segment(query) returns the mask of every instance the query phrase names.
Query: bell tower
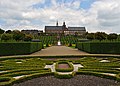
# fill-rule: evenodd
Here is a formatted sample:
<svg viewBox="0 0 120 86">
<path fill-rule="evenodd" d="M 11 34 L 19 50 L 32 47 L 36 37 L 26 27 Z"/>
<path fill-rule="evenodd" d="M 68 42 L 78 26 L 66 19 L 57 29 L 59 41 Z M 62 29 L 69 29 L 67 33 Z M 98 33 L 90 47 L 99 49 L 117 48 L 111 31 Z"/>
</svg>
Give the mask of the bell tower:
<svg viewBox="0 0 120 86">
<path fill-rule="evenodd" d="M 58 20 L 56 23 L 56 26 L 58 26 Z"/>
<path fill-rule="evenodd" d="M 63 29 L 65 30 L 66 29 L 66 25 L 64 21 L 63 23 Z"/>
</svg>

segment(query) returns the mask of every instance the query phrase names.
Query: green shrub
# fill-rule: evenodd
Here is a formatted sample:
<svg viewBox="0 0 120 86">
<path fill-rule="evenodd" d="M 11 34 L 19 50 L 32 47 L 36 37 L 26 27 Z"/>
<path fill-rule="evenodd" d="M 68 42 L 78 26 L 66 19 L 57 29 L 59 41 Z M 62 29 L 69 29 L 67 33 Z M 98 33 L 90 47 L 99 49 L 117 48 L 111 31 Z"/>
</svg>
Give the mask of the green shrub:
<svg viewBox="0 0 120 86">
<path fill-rule="evenodd" d="M 15 79 L 11 77 L 10 77 L 0 77 L 0 86 L 11 86 L 13 84 L 11 83 L 15 81 Z"/>
<path fill-rule="evenodd" d="M 41 49 L 42 49 L 42 44 L 40 41 L 39 43 L 35 42 L 21 42 L 19 43 L 0 43 L 0 55 L 16 55 L 25 54 L 29 54 L 37 51 Z"/>
<path fill-rule="evenodd" d="M 77 47 L 80 51 L 81 50 L 85 51 L 89 53 L 104 54 L 120 54 L 120 50 L 119 45 L 120 47 L 120 42 L 85 42 L 83 43 L 77 43 Z"/>
<path fill-rule="evenodd" d="M 71 47 L 72 45 L 71 41 L 68 46 Z"/>
<path fill-rule="evenodd" d="M 101 74 L 97 72 L 84 71 L 78 71 L 80 72 L 76 72 L 76 74 L 80 74 L 81 76 L 81 74 L 86 75 L 90 75 L 99 77 L 104 78 L 110 79 L 113 80 L 120 81 L 120 78 L 119 77 L 107 75 Z"/>
<path fill-rule="evenodd" d="M 12 35 L 10 34 L 2 34 L 1 36 L 1 40 L 7 41 L 12 39 Z"/>
<path fill-rule="evenodd" d="M 54 75 L 56 78 L 65 79 L 69 79 L 73 77 L 74 77 L 75 73 L 74 71 L 72 74 L 60 74 L 56 72 L 55 71 Z"/>
<path fill-rule="evenodd" d="M 15 83 L 19 83 L 25 81 L 30 80 L 34 78 L 40 77 L 53 75 L 55 73 L 50 72 L 47 72 L 43 73 L 38 73 L 32 74 L 28 76 L 26 76 L 14 81 L 13 84 Z"/>
<path fill-rule="evenodd" d="M 49 45 L 50 44 L 46 43 L 46 47 L 49 47 Z"/>
</svg>

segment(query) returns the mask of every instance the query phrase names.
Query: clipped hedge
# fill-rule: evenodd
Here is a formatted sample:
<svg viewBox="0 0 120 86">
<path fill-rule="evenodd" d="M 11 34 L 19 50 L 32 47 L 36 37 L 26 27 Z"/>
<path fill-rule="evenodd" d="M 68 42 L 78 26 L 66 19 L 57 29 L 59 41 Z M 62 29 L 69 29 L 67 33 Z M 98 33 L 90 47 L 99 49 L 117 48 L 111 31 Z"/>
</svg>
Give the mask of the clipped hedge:
<svg viewBox="0 0 120 86">
<path fill-rule="evenodd" d="M 120 54 L 120 49 L 119 45 L 120 47 L 120 42 L 81 42 L 83 43 L 80 42 L 78 43 L 77 44 L 77 48 L 80 50 L 82 50 L 89 53 L 98 54 Z"/>
<path fill-rule="evenodd" d="M 20 42 L 16 43 L 0 43 L 0 56 L 7 55 L 15 55 L 28 54 L 35 52 L 42 49 L 42 43 L 40 42 Z"/>
<path fill-rule="evenodd" d="M 60 74 L 56 72 L 55 71 L 54 75 L 56 78 L 63 79 L 69 79 L 74 77 L 75 76 L 75 72 L 72 72 L 72 74 Z"/>
<path fill-rule="evenodd" d="M 29 80 L 40 77 L 49 76 L 54 75 L 54 73 L 50 72 L 47 72 L 43 73 L 39 73 L 31 74 L 28 76 L 26 76 L 16 80 L 13 81 L 15 82 L 12 82 L 12 84 L 24 82 L 28 80 Z"/>
<path fill-rule="evenodd" d="M 13 84 L 11 83 L 15 81 L 15 79 L 11 77 L 10 77 L 0 77 L 0 86 L 11 86 Z"/>
<path fill-rule="evenodd" d="M 79 75 L 86 75 L 95 76 L 103 78 L 109 79 L 117 81 L 120 81 L 120 78 L 117 76 L 118 77 L 114 76 L 113 76 L 101 74 L 97 72 L 84 71 L 83 71 L 76 72 L 77 75 L 81 74 Z"/>
</svg>

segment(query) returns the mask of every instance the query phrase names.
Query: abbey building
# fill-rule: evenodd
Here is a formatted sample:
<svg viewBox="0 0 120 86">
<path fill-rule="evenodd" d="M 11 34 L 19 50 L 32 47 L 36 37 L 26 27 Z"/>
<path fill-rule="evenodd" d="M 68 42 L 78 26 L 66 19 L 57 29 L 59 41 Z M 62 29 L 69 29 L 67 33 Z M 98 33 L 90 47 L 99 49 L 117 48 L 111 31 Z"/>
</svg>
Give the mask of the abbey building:
<svg viewBox="0 0 120 86">
<path fill-rule="evenodd" d="M 66 25 L 64 21 L 62 26 L 57 25 L 59 24 L 58 23 L 57 21 L 56 26 L 45 26 L 45 33 L 55 33 L 60 34 L 71 35 L 75 35 L 76 34 L 81 35 L 86 33 L 86 31 L 85 27 L 66 27 Z"/>
</svg>

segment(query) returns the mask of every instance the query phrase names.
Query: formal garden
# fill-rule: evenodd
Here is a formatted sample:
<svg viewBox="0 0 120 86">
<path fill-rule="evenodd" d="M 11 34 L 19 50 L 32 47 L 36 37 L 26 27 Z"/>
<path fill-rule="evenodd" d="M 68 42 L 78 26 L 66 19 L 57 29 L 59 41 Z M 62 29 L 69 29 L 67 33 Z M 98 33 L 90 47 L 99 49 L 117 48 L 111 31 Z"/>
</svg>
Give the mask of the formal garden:
<svg viewBox="0 0 120 86">
<path fill-rule="evenodd" d="M 46 57 L 42 57 L 38 56 L 40 57 L 23 57 L 5 58 L 0 58 L 0 85 L 12 85 L 16 83 L 18 83 L 31 79 L 36 78 L 42 76 L 47 76 L 47 75 L 56 77 L 57 78 L 63 78 L 61 79 L 71 78 L 75 76 L 80 74 L 97 76 L 100 77 L 105 78 L 112 79 L 116 81 L 120 81 L 120 61 L 119 57 L 90 57 L 68 56 L 58 56 Z M 71 74 L 59 74 L 56 72 L 70 72 L 74 70 L 74 68 L 72 64 L 79 64 L 83 66 L 81 67 L 79 67 L 78 70 Z M 46 65 L 51 65 L 53 64 L 56 63 L 55 67 L 55 71 L 54 72 L 49 68 L 45 68 Z M 70 60 L 71 57 L 78 58 L 78 60 Z M 52 60 L 47 59 L 50 58 L 56 58 Z M 67 67 L 65 68 L 63 67 L 62 69 L 62 66 L 66 66 L 67 63 Z M 62 58 L 67 58 L 64 60 L 62 60 Z"/>
<path fill-rule="evenodd" d="M 46 76 L 54 76 L 55 78 L 62 79 L 69 79 L 73 78 L 78 75 L 90 75 L 108 79 L 113 80 L 117 81 L 115 82 L 120 82 L 120 58 L 119 54 L 120 50 L 119 45 L 120 47 L 120 36 L 114 33 L 112 34 L 106 34 L 102 32 L 91 33 L 87 33 L 83 35 L 80 36 L 76 35 L 66 35 L 60 34 L 62 35 L 52 34 L 47 34 L 41 33 L 43 34 L 37 35 L 25 34 L 17 30 L 15 31 L 6 31 L 5 33 L 1 33 L 0 36 L 0 82 L 0 86 L 4 85 L 7 86 L 13 85 L 17 83 L 26 82 L 24 81 L 30 80 L 34 78 Z M 35 52 L 39 51 L 43 49 L 46 49 L 46 47 L 56 46 L 59 41 L 59 45 L 75 48 L 81 51 L 82 50 L 92 55 L 74 55 L 56 56 L 25 56 L 23 55 L 28 55 Z M 100 55 L 93 55 L 94 54 L 102 54 Z M 109 54 L 105 57 L 104 54 Z M 12 55 L 15 55 L 13 58 Z M 78 59 L 73 59 L 73 58 L 77 58 Z M 15 56 L 17 55 L 21 55 L 19 56 Z M 5 57 L 8 56 L 10 57 Z"/>
</svg>

